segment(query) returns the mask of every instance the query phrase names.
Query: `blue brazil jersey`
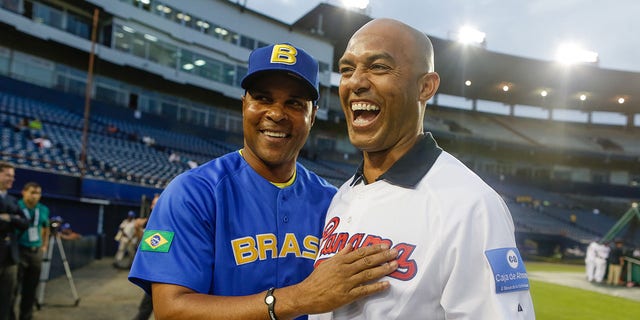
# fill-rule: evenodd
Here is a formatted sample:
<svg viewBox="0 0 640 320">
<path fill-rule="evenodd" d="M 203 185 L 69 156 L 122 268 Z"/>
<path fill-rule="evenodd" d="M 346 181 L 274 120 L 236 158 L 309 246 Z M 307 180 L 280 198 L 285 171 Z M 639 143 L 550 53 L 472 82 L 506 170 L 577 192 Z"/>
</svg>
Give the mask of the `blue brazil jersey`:
<svg viewBox="0 0 640 320">
<path fill-rule="evenodd" d="M 336 188 L 298 163 L 296 181 L 288 187 L 278 188 L 255 172 L 237 151 L 216 159 L 180 175 L 173 180 L 159 198 L 148 223 L 129 275 L 129 280 L 150 292 L 150 283 L 156 282 L 180 285 L 200 293 L 229 296 L 236 296 L 254 294 L 272 287 L 282 287 L 300 282 L 312 272 L 315 258 L 317 254 L 326 212 Z"/>
</svg>

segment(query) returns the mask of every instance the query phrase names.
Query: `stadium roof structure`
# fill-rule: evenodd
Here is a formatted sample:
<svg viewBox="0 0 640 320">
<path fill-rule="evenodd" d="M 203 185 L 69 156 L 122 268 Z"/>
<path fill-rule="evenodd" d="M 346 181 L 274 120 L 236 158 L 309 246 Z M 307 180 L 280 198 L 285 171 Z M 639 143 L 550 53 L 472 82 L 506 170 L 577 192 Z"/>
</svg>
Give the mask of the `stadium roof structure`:
<svg viewBox="0 0 640 320">
<path fill-rule="evenodd" d="M 633 218 L 636 217 L 638 218 L 637 222 L 640 222 L 640 211 L 638 208 L 638 203 L 633 203 L 630 209 L 625 213 L 621 217 L 611 228 L 600 240 L 602 242 L 610 242 L 622 232 L 625 227 L 631 223 Z M 634 228 L 629 231 L 635 231 Z"/>
<path fill-rule="evenodd" d="M 589 112 L 593 111 L 616 112 L 628 115 L 640 112 L 640 73 L 603 69 L 593 65 L 564 65 L 555 62 L 539 60 L 492 52 L 480 47 L 467 45 L 454 41 L 430 36 L 434 46 L 435 53 L 436 69 L 441 78 L 440 93 L 464 97 L 474 100 L 478 99 L 502 102 L 508 105 L 526 105 L 552 109 L 571 109 Z M 329 38 L 335 47 L 334 61 L 338 61 L 351 35 L 360 27 L 374 18 L 361 13 L 325 3 L 321 3 L 292 24 L 294 28 Z M 507 93 L 502 89 L 505 85 L 510 87 Z M 471 86 L 464 85 L 467 80 L 472 82 Z M 542 90 L 547 92 L 546 98 L 541 95 Z M 620 98 L 624 98 L 624 103 L 619 103 Z M 583 94 L 585 99 L 579 99 Z"/>
</svg>

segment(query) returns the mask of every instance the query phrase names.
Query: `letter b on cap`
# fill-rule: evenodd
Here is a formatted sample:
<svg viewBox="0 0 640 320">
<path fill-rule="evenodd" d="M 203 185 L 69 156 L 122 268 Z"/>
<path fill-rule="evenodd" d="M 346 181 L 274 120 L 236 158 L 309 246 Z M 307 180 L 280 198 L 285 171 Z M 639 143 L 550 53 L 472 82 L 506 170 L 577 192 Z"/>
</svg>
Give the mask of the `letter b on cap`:
<svg viewBox="0 0 640 320">
<path fill-rule="evenodd" d="M 292 65 L 296 63 L 296 58 L 297 52 L 296 48 L 290 45 L 284 44 L 276 44 L 273 48 L 270 63 L 279 63 L 283 64 Z"/>
</svg>

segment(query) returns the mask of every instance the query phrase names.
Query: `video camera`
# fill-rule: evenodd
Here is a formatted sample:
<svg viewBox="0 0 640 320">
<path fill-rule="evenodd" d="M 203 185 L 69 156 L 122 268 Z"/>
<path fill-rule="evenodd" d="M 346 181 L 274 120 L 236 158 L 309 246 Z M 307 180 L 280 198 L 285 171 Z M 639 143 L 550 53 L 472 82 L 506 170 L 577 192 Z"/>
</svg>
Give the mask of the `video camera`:
<svg viewBox="0 0 640 320">
<path fill-rule="evenodd" d="M 62 217 L 58 216 L 54 216 L 50 218 L 50 228 L 51 232 L 57 232 L 60 228 L 64 222 L 64 220 Z"/>
</svg>

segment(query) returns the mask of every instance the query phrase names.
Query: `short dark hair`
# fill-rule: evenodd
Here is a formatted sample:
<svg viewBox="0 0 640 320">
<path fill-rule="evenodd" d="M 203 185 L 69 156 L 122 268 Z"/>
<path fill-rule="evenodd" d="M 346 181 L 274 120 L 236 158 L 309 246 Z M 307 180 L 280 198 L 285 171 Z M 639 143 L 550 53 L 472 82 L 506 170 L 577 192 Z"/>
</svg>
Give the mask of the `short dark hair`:
<svg viewBox="0 0 640 320">
<path fill-rule="evenodd" d="M 41 190 L 41 186 L 38 183 L 34 182 L 27 182 L 23 187 L 22 191 L 28 190 L 28 189 L 33 187 L 34 188 L 40 188 Z"/>
<path fill-rule="evenodd" d="M 2 171 L 7 168 L 15 168 L 15 166 L 11 163 L 3 161 L 0 161 L 0 171 Z"/>
</svg>

